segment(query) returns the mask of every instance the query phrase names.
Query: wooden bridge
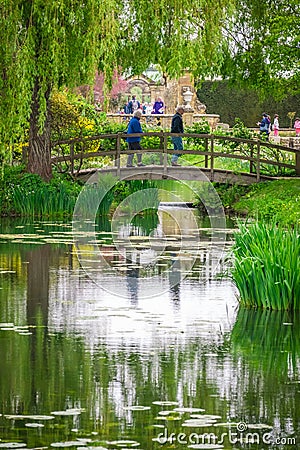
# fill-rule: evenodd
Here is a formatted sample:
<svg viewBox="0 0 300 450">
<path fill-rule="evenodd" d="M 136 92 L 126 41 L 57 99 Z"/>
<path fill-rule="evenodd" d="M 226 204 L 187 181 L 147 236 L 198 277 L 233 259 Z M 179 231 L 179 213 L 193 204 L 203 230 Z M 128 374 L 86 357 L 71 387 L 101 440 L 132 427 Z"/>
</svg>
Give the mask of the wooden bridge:
<svg viewBox="0 0 300 450">
<path fill-rule="evenodd" d="M 142 137 L 141 144 L 144 149 L 139 152 L 147 156 L 147 166 L 130 168 L 126 167 L 127 155 L 137 151 L 128 150 L 126 140 L 127 133 L 103 134 L 97 136 L 58 141 L 52 145 L 52 161 L 60 171 L 69 172 L 72 176 L 86 179 L 93 173 L 110 174 L 121 179 L 161 179 L 194 180 L 200 181 L 208 178 L 211 181 L 232 184 L 251 184 L 257 182 L 277 179 L 287 175 L 293 175 L 300 176 L 300 148 L 289 146 L 278 145 L 258 139 L 246 139 L 209 134 L 186 133 L 178 135 L 160 131 L 162 132 L 148 132 L 137 135 Z M 173 151 L 170 136 L 181 136 L 184 141 L 184 151 Z M 170 160 L 173 153 L 182 154 L 183 166 L 171 166 Z M 225 167 L 229 161 L 240 161 L 241 170 L 229 170 L 219 167 Z M 149 148 L 143 147 L 143 137 L 150 137 L 153 147 Z M 189 155 L 197 155 L 197 161 L 193 164 L 185 162 Z M 187 149 L 190 144 L 194 149 Z"/>
</svg>

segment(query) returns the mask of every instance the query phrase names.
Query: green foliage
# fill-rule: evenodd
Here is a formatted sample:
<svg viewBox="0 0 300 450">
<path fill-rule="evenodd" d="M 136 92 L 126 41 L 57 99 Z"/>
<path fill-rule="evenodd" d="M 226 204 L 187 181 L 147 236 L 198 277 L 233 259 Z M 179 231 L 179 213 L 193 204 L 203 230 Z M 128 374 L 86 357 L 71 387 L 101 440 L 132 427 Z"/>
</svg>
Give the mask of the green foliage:
<svg viewBox="0 0 300 450">
<path fill-rule="evenodd" d="M 202 119 L 198 121 L 200 122 L 196 122 L 189 126 L 187 126 L 185 127 L 185 131 L 186 133 L 205 134 L 210 134 L 210 127 L 209 123 L 206 119 L 202 118 L 200 118 Z"/>
<path fill-rule="evenodd" d="M 125 181 L 120 181 L 115 185 L 114 190 L 114 205 L 116 206 L 126 199 L 128 197 L 136 192 L 142 191 L 147 189 L 152 191 L 157 190 L 157 185 L 155 181 L 149 180 L 127 180 L 129 181 L 123 180 Z M 157 207 L 159 202 L 158 199 L 158 190 L 156 193 L 156 199 Z M 143 204 L 138 206 L 137 211 L 142 210 Z"/>
<path fill-rule="evenodd" d="M 66 91 L 54 91 L 51 97 L 51 139 L 54 141 L 76 137 L 95 136 L 93 135 L 108 133 L 115 133 L 126 130 L 126 125 L 115 124 L 108 120 L 105 113 L 100 113 L 95 110 L 94 106 L 90 104 L 82 97 Z"/>
<path fill-rule="evenodd" d="M 235 118 L 240 118 L 243 123 L 248 127 L 257 128 L 257 122 L 261 119 L 261 115 L 265 110 L 273 119 L 274 114 L 278 114 L 281 128 L 291 126 L 288 114 L 291 110 L 298 111 L 297 114 L 300 115 L 300 100 L 299 95 L 287 95 L 285 99 L 279 100 L 275 100 L 271 93 L 267 98 L 261 100 L 256 90 L 245 87 L 241 87 L 236 84 L 232 84 L 228 81 L 205 81 L 197 88 L 197 96 L 207 107 L 207 112 L 212 113 L 219 114 L 222 122 L 228 123 L 230 126 L 234 126 Z"/>
<path fill-rule="evenodd" d="M 239 291 L 240 303 L 247 307 L 283 310 L 298 310 L 300 306 L 300 242 L 299 229 L 286 229 L 274 225 L 270 225 L 257 222 L 250 226 L 243 224 L 239 225 L 239 232 L 234 234 L 235 242 L 232 250 L 234 257 L 234 266 L 231 271 L 233 280 Z"/>
<path fill-rule="evenodd" d="M 2 44 L 0 54 L 0 141 L 4 147 L 13 142 L 26 140 L 29 127 L 35 139 L 35 143 L 30 142 L 29 151 L 33 160 L 38 159 L 38 153 L 34 144 L 38 144 L 41 137 L 49 144 L 50 135 L 43 133 L 49 110 L 48 100 L 54 90 L 67 86 L 69 88 L 85 85 L 92 86 L 97 72 L 102 72 L 105 80 L 104 95 L 108 94 L 116 67 L 133 74 L 140 74 L 151 64 L 159 64 L 162 71 L 173 77 L 178 77 L 185 67 L 189 67 L 192 72 L 202 76 L 214 73 L 222 58 L 220 51 L 222 19 L 233 2 L 222 0 L 217 3 L 211 1 L 172 0 L 166 3 L 165 0 L 145 1 L 86 0 L 83 5 L 81 1 L 55 0 L 49 2 L 18 0 L 8 0 L 0 4 L 0 39 Z"/>
<path fill-rule="evenodd" d="M 249 186 L 244 186 L 236 184 L 233 185 L 221 184 L 214 183 L 214 186 L 221 200 L 223 207 L 227 210 L 231 211 L 234 204 L 246 195 L 250 188 Z"/>
<path fill-rule="evenodd" d="M 299 27 L 300 13 L 298 0 L 282 0 L 278 2 L 274 2 L 268 7 L 263 7 L 260 0 L 240 0 L 237 7 L 226 22 L 226 29 L 227 39 L 223 48 L 224 62 L 222 74 L 236 80 L 241 85 L 247 85 L 260 92 L 260 97 L 266 97 L 270 94 L 279 99 L 286 97 L 288 93 L 296 95 L 299 91 L 299 81 L 300 77 L 299 62 Z"/>
<path fill-rule="evenodd" d="M 245 214 L 251 217 L 255 217 L 261 220 L 272 222 L 275 221 L 284 225 L 300 225 L 300 181 L 297 179 L 291 179 L 289 180 L 278 180 L 270 182 L 266 182 L 255 184 L 248 188 L 247 194 L 232 205 L 235 212 Z"/>
<path fill-rule="evenodd" d="M 40 217 L 57 216 L 64 216 L 72 214 L 76 200 L 82 186 L 71 181 L 66 177 L 58 176 L 54 176 L 50 183 L 45 183 L 38 175 L 25 173 L 23 167 L 9 167 L 5 166 L 3 176 L 0 182 L 0 215 Z"/>
</svg>

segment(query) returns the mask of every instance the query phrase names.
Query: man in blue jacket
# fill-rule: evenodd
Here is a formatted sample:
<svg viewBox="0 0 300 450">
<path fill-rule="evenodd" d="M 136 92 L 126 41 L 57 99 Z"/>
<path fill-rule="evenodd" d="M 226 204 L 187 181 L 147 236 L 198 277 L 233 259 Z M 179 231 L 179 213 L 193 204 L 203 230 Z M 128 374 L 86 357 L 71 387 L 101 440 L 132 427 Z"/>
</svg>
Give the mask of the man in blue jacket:
<svg viewBox="0 0 300 450">
<path fill-rule="evenodd" d="M 130 121 L 128 126 L 127 133 L 127 134 L 142 133 L 142 128 L 140 123 L 140 119 L 142 115 L 142 111 L 139 109 L 135 111 L 134 110 L 133 116 Z M 126 142 L 127 140 L 129 150 L 141 150 L 141 146 L 140 143 L 141 137 L 139 136 L 129 136 L 131 137 L 127 137 Z M 127 162 L 127 167 L 134 167 L 133 164 L 134 153 L 128 155 Z M 138 166 L 145 166 L 142 162 L 142 154 L 138 153 L 137 156 Z"/>
</svg>

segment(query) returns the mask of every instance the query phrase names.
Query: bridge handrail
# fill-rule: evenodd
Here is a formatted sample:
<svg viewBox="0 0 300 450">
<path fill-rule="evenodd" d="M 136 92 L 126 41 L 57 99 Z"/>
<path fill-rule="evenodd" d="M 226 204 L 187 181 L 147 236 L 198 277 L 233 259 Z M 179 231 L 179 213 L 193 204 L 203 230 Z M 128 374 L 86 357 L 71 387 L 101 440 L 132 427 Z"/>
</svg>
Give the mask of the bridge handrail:
<svg viewBox="0 0 300 450">
<path fill-rule="evenodd" d="M 167 155 L 176 153 L 193 154 L 206 157 L 204 163 L 206 168 L 208 167 L 209 157 L 210 159 L 210 168 L 213 173 L 214 167 L 214 158 L 221 157 L 225 158 L 242 160 L 250 162 L 250 173 L 253 173 L 254 165 L 258 181 L 260 178 L 260 168 L 261 164 L 266 164 L 284 168 L 295 169 L 297 175 L 300 175 L 300 150 L 292 147 L 288 147 L 257 139 L 246 139 L 237 137 L 212 134 L 190 133 L 174 133 L 163 131 L 152 131 L 141 133 L 135 133 L 134 136 L 155 136 L 160 138 L 160 148 L 150 149 L 143 149 L 138 153 L 156 153 L 161 154 L 160 165 L 167 165 Z M 74 160 L 81 160 L 80 168 L 83 159 L 94 158 L 100 156 L 113 156 L 115 160 L 115 165 L 120 166 L 120 154 L 129 154 L 136 153 L 136 151 L 127 149 L 121 149 L 121 140 L 134 135 L 124 132 L 120 132 L 112 134 L 108 133 L 90 136 L 59 140 L 52 143 L 52 149 L 58 146 L 65 145 L 70 145 L 70 155 L 52 157 L 52 163 L 64 162 L 70 161 L 71 165 L 70 170 L 74 175 Z M 184 138 L 195 138 L 204 140 L 205 144 L 205 150 L 190 150 L 178 151 L 168 148 L 168 138 L 174 136 L 180 136 Z M 98 141 L 105 139 L 115 140 L 115 149 L 111 150 L 100 150 L 88 152 L 82 151 L 75 153 L 74 148 L 77 143 L 84 144 L 89 142 Z M 214 142 L 220 140 L 246 144 L 250 146 L 250 156 L 242 154 L 238 154 L 233 149 L 230 153 L 226 152 L 215 151 L 214 146 Z M 261 148 L 263 147 L 274 149 L 295 154 L 295 163 L 291 164 L 263 157 L 261 157 Z"/>
<path fill-rule="evenodd" d="M 256 138 L 252 139 L 241 138 L 232 136 L 221 135 L 213 134 L 189 133 L 174 133 L 162 131 L 155 131 L 151 132 L 147 131 L 142 133 L 127 134 L 126 132 L 112 133 L 114 134 L 108 133 L 91 136 L 86 136 L 67 139 L 58 140 L 51 143 L 51 146 L 54 147 L 58 145 L 93 141 L 101 139 L 117 139 L 119 135 L 119 137 L 123 139 L 134 135 L 135 136 L 143 137 L 148 136 L 168 137 L 177 136 L 202 139 L 225 140 L 248 144 L 254 144 L 259 142 L 261 146 L 285 151 L 289 151 L 295 153 L 299 152 L 299 150 L 289 146 L 285 146 Z"/>
</svg>

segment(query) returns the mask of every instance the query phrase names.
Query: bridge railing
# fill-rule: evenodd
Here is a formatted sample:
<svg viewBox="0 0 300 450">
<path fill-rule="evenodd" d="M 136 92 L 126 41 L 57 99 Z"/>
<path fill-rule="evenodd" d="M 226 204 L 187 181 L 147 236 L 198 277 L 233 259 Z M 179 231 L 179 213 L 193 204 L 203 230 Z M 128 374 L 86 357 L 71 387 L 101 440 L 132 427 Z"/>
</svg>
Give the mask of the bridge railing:
<svg viewBox="0 0 300 450">
<path fill-rule="evenodd" d="M 125 133 L 103 134 L 96 136 L 57 141 L 52 144 L 52 162 L 62 171 L 68 171 L 74 176 L 78 175 L 82 168 L 84 161 L 91 159 L 104 161 L 105 165 L 113 164 L 119 172 L 122 164 L 126 165 L 123 156 L 135 153 L 149 154 L 153 153 L 157 155 L 156 164 L 162 165 L 166 172 L 171 154 L 196 155 L 204 158 L 196 164 L 210 170 L 212 180 L 214 170 L 218 167 L 217 158 L 223 158 L 248 162 L 248 173 L 256 174 L 256 180 L 260 181 L 263 166 L 276 166 L 278 170 L 287 169 L 294 171 L 296 175 L 300 175 L 300 149 L 283 146 L 257 139 L 253 140 L 221 135 L 189 133 L 175 134 L 162 131 L 137 134 L 134 136 L 141 136 L 141 144 L 143 148 L 143 137 L 150 137 L 155 138 L 159 141 L 154 148 L 144 148 L 139 152 L 128 149 L 125 140 L 129 135 Z M 184 151 L 174 151 L 172 147 L 171 136 L 181 136 L 184 140 Z M 191 142 L 199 147 L 196 149 L 188 149 Z M 231 145 L 224 148 L 225 143 Z"/>
</svg>

